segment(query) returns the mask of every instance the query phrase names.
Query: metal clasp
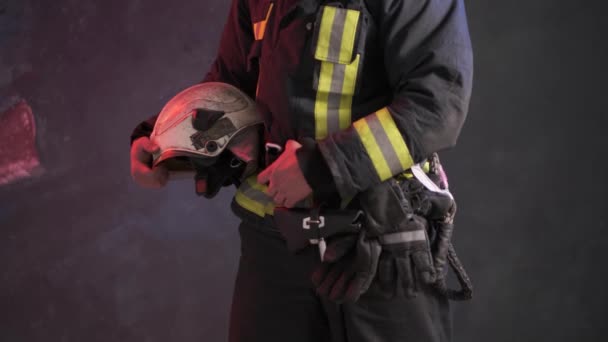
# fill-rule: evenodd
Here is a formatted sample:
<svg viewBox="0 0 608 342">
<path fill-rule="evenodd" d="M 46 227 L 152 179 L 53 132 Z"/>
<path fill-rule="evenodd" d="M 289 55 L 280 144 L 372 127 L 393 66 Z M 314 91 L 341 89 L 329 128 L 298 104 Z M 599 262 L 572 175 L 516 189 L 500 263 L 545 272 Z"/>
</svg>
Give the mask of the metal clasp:
<svg viewBox="0 0 608 342">
<path fill-rule="evenodd" d="M 265 142 L 265 162 L 266 166 L 268 166 L 274 162 L 279 157 L 283 150 L 282 146 L 279 145 L 274 143 L 267 142 L 266 144 Z"/>
<path fill-rule="evenodd" d="M 268 152 L 277 154 L 277 155 L 281 153 L 283 149 L 282 146 L 279 145 L 274 143 L 267 142 L 266 144 L 265 142 L 265 151 Z"/>
<path fill-rule="evenodd" d="M 317 220 L 310 218 L 312 217 L 307 217 L 303 219 L 302 226 L 303 229 L 310 229 L 310 224 L 314 224 L 317 225 L 318 228 L 321 228 L 325 226 L 325 217 L 323 216 L 319 216 L 319 219 Z"/>
</svg>

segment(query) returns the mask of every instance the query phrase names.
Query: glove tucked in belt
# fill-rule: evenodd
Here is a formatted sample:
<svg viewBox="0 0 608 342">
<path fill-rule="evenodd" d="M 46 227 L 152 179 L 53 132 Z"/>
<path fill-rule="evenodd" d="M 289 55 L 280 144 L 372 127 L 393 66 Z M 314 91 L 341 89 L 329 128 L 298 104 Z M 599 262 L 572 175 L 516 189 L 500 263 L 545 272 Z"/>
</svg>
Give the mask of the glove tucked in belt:
<svg viewBox="0 0 608 342">
<path fill-rule="evenodd" d="M 396 180 L 391 179 L 362 193 L 359 197 L 361 208 L 365 214 L 364 227 L 355 244 L 348 245 L 348 240 L 353 237 L 341 237 L 328 242 L 325 261 L 313 275 L 313 281 L 319 294 L 337 302 L 352 302 L 357 300 L 369 287 L 376 276 L 383 291 L 387 296 L 403 295 L 412 296 L 416 293 L 418 279 L 428 284 L 435 282 L 435 275 L 427 232 L 427 222 L 425 218 L 415 214 Z"/>
<path fill-rule="evenodd" d="M 319 294 L 336 301 L 355 301 L 367 290 L 376 276 L 382 293 L 389 297 L 396 296 L 415 296 L 421 283 L 433 286 L 440 293 L 453 300 L 471 299 L 472 285 L 455 253 L 451 240 L 455 210 L 455 203 L 449 191 L 441 189 L 430 179 L 418 169 L 414 169 L 415 178 L 397 180 L 391 179 L 359 195 L 360 206 L 365 214 L 364 225 L 358 238 L 346 236 L 329 239 L 324 263 L 313 273 L 313 282 Z M 446 283 L 446 275 L 448 262 L 454 269 L 462 287 L 460 291 L 448 289 Z"/>
</svg>

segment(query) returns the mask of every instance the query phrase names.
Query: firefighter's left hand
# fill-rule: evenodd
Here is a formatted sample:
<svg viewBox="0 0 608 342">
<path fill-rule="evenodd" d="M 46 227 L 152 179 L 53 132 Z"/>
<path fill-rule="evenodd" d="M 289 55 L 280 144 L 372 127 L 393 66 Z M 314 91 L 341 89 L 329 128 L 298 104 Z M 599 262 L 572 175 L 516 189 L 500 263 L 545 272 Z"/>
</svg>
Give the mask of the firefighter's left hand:
<svg viewBox="0 0 608 342">
<path fill-rule="evenodd" d="M 258 175 L 258 182 L 262 184 L 268 184 L 268 194 L 273 198 L 276 205 L 289 208 L 294 207 L 296 203 L 304 199 L 312 193 L 312 189 L 307 182 L 301 170 L 296 155 L 296 151 L 302 146 L 296 140 L 288 140 L 285 146 L 285 149 L 278 159 Z"/>
</svg>

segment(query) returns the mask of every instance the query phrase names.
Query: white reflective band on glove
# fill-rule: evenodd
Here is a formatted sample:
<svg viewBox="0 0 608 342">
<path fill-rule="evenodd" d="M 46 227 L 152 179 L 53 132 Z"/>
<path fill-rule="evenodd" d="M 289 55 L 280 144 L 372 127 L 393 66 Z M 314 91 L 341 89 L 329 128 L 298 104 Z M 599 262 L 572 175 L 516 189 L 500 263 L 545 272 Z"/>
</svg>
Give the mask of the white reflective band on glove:
<svg viewBox="0 0 608 342">
<path fill-rule="evenodd" d="M 397 244 L 406 242 L 425 241 L 427 236 L 423 230 L 418 230 L 416 231 L 410 231 L 385 234 L 378 237 L 379 242 L 384 245 L 391 244 Z"/>
<path fill-rule="evenodd" d="M 430 191 L 446 195 L 453 200 L 454 198 L 450 191 L 447 189 L 442 189 L 433 182 L 423 170 L 421 164 L 417 164 L 413 166 L 412 165 L 411 170 L 414 176 Z"/>
</svg>

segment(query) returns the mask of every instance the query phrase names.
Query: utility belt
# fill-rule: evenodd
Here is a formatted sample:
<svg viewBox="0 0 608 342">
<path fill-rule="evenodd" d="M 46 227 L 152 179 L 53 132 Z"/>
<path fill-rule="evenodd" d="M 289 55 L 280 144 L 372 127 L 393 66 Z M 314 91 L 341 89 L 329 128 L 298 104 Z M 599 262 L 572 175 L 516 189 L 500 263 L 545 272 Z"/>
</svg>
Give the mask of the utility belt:
<svg viewBox="0 0 608 342">
<path fill-rule="evenodd" d="M 266 216 L 273 216 L 275 211 L 275 206 L 272 198 L 267 193 L 267 186 L 257 182 L 257 174 L 253 174 L 242 182 L 238 188 L 233 201 L 232 209 L 241 219 L 269 224 L 268 219 L 265 219 Z M 264 162 L 262 163 L 265 168 L 277 160 L 283 151 L 283 147 L 277 144 L 268 142 L 265 146 Z M 295 213 L 300 211 L 303 213 L 307 212 L 314 207 L 314 202 L 311 195 L 310 197 L 296 204 L 294 209 L 281 208 L 282 210 Z M 324 213 L 330 211 L 336 215 L 347 211 L 341 210 L 349 206 L 352 199 L 344 199 L 338 209 L 323 208 Z M 425 173 L 432 172 L 432 162 L 428 161 L 423 164 L 422 169 Z M 408 170 L 397 177 L 403 178 L 413 178 L 412 170 Z M 355 217 L 359 209 L 349 210 L 349 216 Z"/>
<path fill-rule="evenodd" d="M 274 213 L 273 220 L 278 230 L 286 241 L 288 249 L 292 252 L 297 252 L 309 246 L 317 246 L 321 261 L 323 261 L 327 244 L 326 240 L 335 239 L 345 235 L 356 235 L 360 233 L 369 234 L 366 218 L 366 213 L 362 210 L 326 209 L 321 206 L 310 209 L 297 209 L 277 208 Z M 426 233 L 430 238 L 434 256 L 436 252 L 445 255 L 445 265 L 450 267 L 453 271 L 459 284 L 459 289 L 448 288 L 445 274 L 439 276 L 432 286 L 441 294 L 450 300 L 467 300 L 472 298 L 472 283 L 457 255 L 451 240 L 453 225 L 453 211 L 446 214 L 439 214 L 444 210 L 435 208 L 429 208 L 423 217 L 428 221 L 428 229 Z M 418 241 L 424 238 L 413 232 L 402 231 L 385 234 L 377 237 L 380 242 L 389 244 L 406 241 Z M 428 183 L 436 184 L 427 176 L 422 183 L 426 187 L 433 187 L 428 196 L 445 196 L 443 202 L 454 201 L 450 193 L 446 191 L 445 195 L 441 193 L 441 189 Z M 413 170 L 413 177 L 420 179 L 424 174 L 419 166 Z M 442 263 L 434 264 L 447 272 Z M 400 215 L 395 212 L 395 216 L 389 215 L 400 221 Z M 453 205 L 445 205 L 444 208 L 453 208 Z M 404 207 L 413 203 L 403 203 Z M 403 176 L 407 179 L 408 175 Z"/>
</svg>

